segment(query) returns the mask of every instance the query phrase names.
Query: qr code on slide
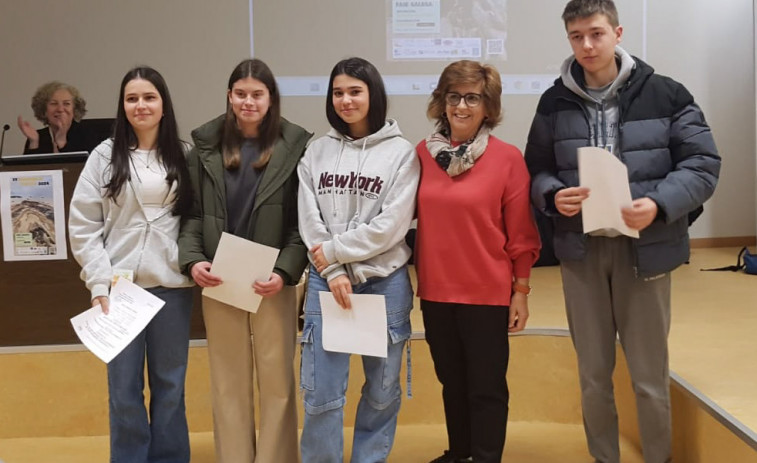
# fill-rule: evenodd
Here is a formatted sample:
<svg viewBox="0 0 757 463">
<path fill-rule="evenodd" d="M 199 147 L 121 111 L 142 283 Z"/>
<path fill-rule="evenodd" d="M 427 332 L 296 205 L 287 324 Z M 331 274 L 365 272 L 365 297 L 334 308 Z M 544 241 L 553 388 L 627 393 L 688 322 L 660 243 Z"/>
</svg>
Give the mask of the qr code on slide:
<svg viewBox="0 0 757 463">
<path fill-rule="evenodd" d="M 491 55 L 504 54 L 505 50 L 504 49 L 504 39 L 486 39 L 487 54 Z"/>
</svg>

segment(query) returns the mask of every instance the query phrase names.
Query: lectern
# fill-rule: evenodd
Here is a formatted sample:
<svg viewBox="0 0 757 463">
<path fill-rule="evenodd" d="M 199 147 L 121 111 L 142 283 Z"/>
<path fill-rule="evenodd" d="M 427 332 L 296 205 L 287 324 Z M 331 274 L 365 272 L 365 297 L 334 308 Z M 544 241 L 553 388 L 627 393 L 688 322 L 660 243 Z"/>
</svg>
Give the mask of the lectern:
<svg viewBox="0 0 757 463">
<path fill-rule="evenodd" d="M 90 307 L 90 295 L 79 275 L 80 268 L 69 251 L 67 260 L 29 261 L 5 261 L 6 250 L 2 248 L 3 258 L 0 262 L 0 347 L 72 344 L 80 343 L 70 324 L 70 318 Z M 69 206 L 72 194 L 81 171 L 88 156 L 87 152 L 7 156 L 2 158 L 0 172 L 55 170 L 62 170 L 66 225 L 68 221 Z M 192 339 L 205 339 L 204 328 L 201 315 L 199 289 L 195 293 L 191 333 Z"/>
</svg>

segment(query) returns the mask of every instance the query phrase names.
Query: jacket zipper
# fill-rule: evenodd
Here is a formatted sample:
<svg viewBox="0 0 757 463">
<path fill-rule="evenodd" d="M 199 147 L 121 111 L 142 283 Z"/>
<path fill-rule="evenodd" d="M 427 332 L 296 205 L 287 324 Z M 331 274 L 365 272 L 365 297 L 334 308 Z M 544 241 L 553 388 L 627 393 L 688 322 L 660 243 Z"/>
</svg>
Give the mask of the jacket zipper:
<svg viewBox="0 0 757 463">
<path fill-rule="evenodd" d="M 622 133 L 622 129 L 624 122 L 623 118 L 624 114 L 621 98 L 622 91 L 630 88 L 631 82 L 627 81 L 621 89 L 618 89 L 617 95 L 618 101 L 618 115 L 619 113 L 617 134 L 618 144 L 618 155 L 622 162 L 624 159 L 623 152 Z M 588 112 L 582 102 L 565 96 L 559 96 L 555 99 L 566 101 L 570 103 L 578 105 L 581 109 L 587 124 L 590 125 L 590 121 Z M 639 278 L 638 261 L 638 240 L 632 240 L 633 254 L 634 263 L 633 268 L 635 278 Z M 591 131 L 590 129 L 587 140 L 590 146 L 591 144 Z M 582 233 L 584 237 L 588 235 Z"/>
<path fill-rule="evenodd" d="M 151 222 L 146 222 L 145 230 L 140 251 L 136 268 L 134 272 L 134 283 L 137 280 L 140 267 L 141 267 L 142 259 L 143 254 L 146 247 L 147 240 L 149 235 L 151 231 Z"/>
<path fill-rule="evenodd" d="M 622 96 L 625 90 L 630 88 L 631 83 L 629 78 L 622 87 L 617 90 L 618 108 L 618 125 L 617 134 L 618 156 L 621 161 L 625 160 L 623 149 L 623 140 L 622 133 L 623 135 L 624 117 L 624 112 Z"/>
<path fill-rule="evenodd" d="M 625 91 L 630 88 L 631 84 L 630 77 L 622 87 L 617 90 L 618 108 L 618 121 L 617 138 L 618 150 L 617 150 L 619 159 L 625 164 L 625 158 L 623 148 L 623 140 L 624 112 L 623 100 L 622 98 Z M 638 279 L 639 278 L 638 253 L 638 239 L 631 240 L 633 252 L 633 265 L 634 277 Z"/>
</svg>

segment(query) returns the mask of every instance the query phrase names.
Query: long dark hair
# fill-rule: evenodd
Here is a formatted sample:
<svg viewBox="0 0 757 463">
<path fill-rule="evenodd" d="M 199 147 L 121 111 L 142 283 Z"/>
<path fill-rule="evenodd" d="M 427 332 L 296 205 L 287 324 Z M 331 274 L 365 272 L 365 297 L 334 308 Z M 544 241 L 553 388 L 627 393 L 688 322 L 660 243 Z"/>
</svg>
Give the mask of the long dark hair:
<svg viewBox="0 0 757 463">
<path fill-rule="evenodd" d="M 373 64 L 362 58 L 352 57 L 338 62 L 334 67 L 330 76 L 326 102 L 326 112 L 328 121 L 333 128 L 345 136 L 351 136 L 348 124 L 338 115 L 334 107 L 332 98 L 334 78 L 343 74 L 357 79 L 365 83 L 368 89 L 369 97 L 368 125 L 370 134 L 375 133 L 383 127 L 386 121 L 387 109 L 387 97 L 383 81 L 380 74 Z"/>
<path fill-rule="evenodd" d="M 272 153 L 274 145 L 280 134 L 281 119 L 280 102 L 280 95 L 275 79 L 271 70 L 263 61 L 254 58 L 244 60 L 235 67 L 228 80 L 228 89 L 230 93 L 234 84 L 241 79 L 250 78 L 258 80 L 266 86 L 270 95 L 270 104 L 267 112 L 260 124 L 258 131 L 258 144 L 261 157 L 255 162 L 254 167 L 259 168 L 267 164 Z M 243 137 L 228 97 L 225 121 L 221 133 L 223 159 L 224 165 L 227 169 L 237 169 L 240 163 L 240 148 Z"/>
<path fill-rule="evenodd" d="M 138 146 L 138 140 L 133 128 L 127 118 L 124 107 L 125 86 L 132 80 L 141 79 L 148 81 L 156 88 L 162 99 L 163 116 L 160 122 L 157 140 L 157 157 L 166 169 L 167 174 L 166 179 L 169 187 L 177 180 L 177 192 L 173 210 L 173 214 L 180 215 L 186 212 L 191 205 L 192 194 L 185 154 L 185 147 L 180 139 L 172 102 L 165 80 L 157 70 L 146 66 L 139 66 L 127 72 L 121 83 L 114 127 L 110 182 L 106 186 L 106 196 L 115 200 L 126 182 L 131 179 L 130 168 L 131 151 Z"/>
</svg>

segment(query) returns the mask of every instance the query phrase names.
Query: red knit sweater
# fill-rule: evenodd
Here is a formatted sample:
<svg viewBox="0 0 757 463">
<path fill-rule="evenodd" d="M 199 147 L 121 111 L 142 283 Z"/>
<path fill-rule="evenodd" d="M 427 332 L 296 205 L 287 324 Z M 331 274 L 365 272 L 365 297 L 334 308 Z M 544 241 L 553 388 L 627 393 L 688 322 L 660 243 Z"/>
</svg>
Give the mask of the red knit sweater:
<svg viewBox="0 0 757 463">
<path fill-rule="evenodd" d="M 432 301 L 484 305 L 509 305 L 513 276 L 522 278 L 529 277 L 531 267 L 538 258 L 540 239 L 532 214 L 529 197 L 530 179 L 522 154 L 516 148 L 490 135 L 487 149 L 470 170 L 452 178 L 435 162 L 423 141 L 416 146 L 422 170 L 417 202 L 418 218 L 415 261 L 418 275 L 418 297 Z"/>
</svg>

